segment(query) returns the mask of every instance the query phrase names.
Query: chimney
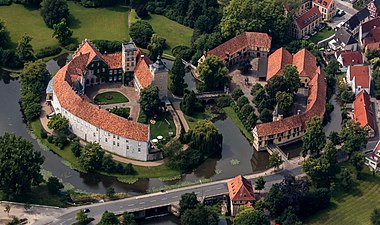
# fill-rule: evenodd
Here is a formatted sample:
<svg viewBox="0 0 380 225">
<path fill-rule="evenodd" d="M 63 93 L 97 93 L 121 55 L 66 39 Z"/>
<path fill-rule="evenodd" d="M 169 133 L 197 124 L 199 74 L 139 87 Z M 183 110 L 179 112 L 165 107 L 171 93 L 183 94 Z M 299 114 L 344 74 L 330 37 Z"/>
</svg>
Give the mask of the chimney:
<svg viewBox="0 0 380 225">
<path fill-rule="evenodd" d="M 107 54 L 107 51 L 104 51 L 104 54 Z"/>
<path fill-rule="evenodd" d="M 144 58 L 144 55 L 142 53 L 141 58 Z"/>
<path fill-rule="evenodd" d="M 283 115 L 279 115 L 279 120 L 283 120 Z"/>
<path fill-rule="evenodd" d="M 297 110 L 297 114 L 298 116 L 301 112 L 301 110 Z"/>
</svg>

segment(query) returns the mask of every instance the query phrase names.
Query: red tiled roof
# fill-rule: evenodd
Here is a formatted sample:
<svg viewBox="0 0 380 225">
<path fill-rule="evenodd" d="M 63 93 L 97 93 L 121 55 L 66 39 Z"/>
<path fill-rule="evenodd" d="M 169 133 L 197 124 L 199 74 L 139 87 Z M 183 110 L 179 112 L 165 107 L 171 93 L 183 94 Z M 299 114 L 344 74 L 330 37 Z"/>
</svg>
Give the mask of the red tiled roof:
<svg viewBox="0 0 380 225">
<path fill-rule="evenodd" d="M 231 201 L 253 201 L 255 200 L 253 187 L 251 181 L 247 180 L 247 179 L 240 175 L 241 176 L 237 176 L 228 182 L 228 186 L 229 194 Z"/>
<path fill-rule="evenodd" d="M 325 8 L 328 8 L 330 5 L 334 0 L 313 0 L 314 3 L 319 5 Z"/>
<path fill-rule="evenodd" d="M 296 66 L 300 76 L 308 76 L 311 80 L 314 76 L 317 69 L 315 56 L 309 51 L 306 48 L 302 49 L 292 56 L 285 48 L 280 48 L 270 55 L 268 59 L 268 67 L 266 81 L 276 75 L 282 75 L 284 67 L 289 64 Z"/>
<path fill-rule="evenodd" d="M 142 59 L 140 56 L 136 67 L 134 73 L 135 78 L 137 79 L 140 84 L 142 88 L 145 88 L 152 84 L 153 79 L 153 76 L 151 72 L 150 73 L 149 65 L 151 62 L 149 58 L 145 56 Z"/>
<path fill-rule="evenodd" d="M 309 93 L 307 106 L 305 114 L 294 115 L 283 119 L 282 120 L 266 123 L 256 125 L 255 130 L 257 133 L 258 137 L 263 137 L 283 133 L 292 129 L 297 128 L 306 128 L 306 122 L 310 120 L 313 116 L 318 116 L 322 118 L 325 112 L 326 96 L 326 84 L 325 77 L 319 66 L 315 72 L 315 76 L 309 81 Z"/>
<path fill-rule="evenodd" d="M 338 57 L 340 56 L 342 57 L 343 65 L 346 66 L 352 65 L 363 64 L 363 56 L 361 52 L 357 51 L 344 51 L 337 53 Z"/>
<path fill-rule="evenodd" d="M 370 31 L 371 30 L 376 27 L 380 27 L 380 17 L 377 17 L 373 19 L 362 24 L 362 33 L 366 33 Z"/>
<path fill-rule="evenodd" d="M 373 42 L 375 43 L 370 43 L 366 45 L 366 49 L 369 50 L 380 50 L 380 42 Z"/>
<path fill-rule="evenodd" d="M 120 53 L 115 53 L 111 54 L 104 54 L 103 57 L 105 61 L 108 65 L 110 69 L 117 69 L 122 68 L 122 54 Z"/>
<path fill-rule="evenodd" d="M 88 59 L 86 63 L 86 67 L 95 57 L 98 57 L 100 60 L 105 61 L 103 58 L 103 56 L 99 51 L 91 42 L 86 39 L 82 43 L 75 52 L 74 52 L 72 57 L 74 58 L 80 55 L 81 54 L 89 54 Z"/>
<path fill-rule="evenodd" d="M 356 98 L 353 104 L 354 106 L 354 121 L 359 123 L 361 127 L 365 127 L 368 126 L 375 130 L 374 118 L 373 115 L 372 106 L 372 102 L 370 101 L 370 97 L 366 91 L 362 90 L 356 97 Z"/>
<path fill-rule="evenodd" d="M 271 46 L 271 38 L 268 34 L 264 33 L 252 32 L 245 32 L 227 41 L 213 49 L 207 52 L 207 54 L 215 55 L 216 56 L 222 59 L 227 59 L 229 54 L 230 55 L 234 54 L 242 50 L 247 47 L 251 46 L 252 47 L 267 48 L 269 52 L 269 50 Z"/>
<path fill-rule="evenodd" d="M 313 78 L 317 69 L 316 61 L 316 57 L 309 51 L 305 48 L 303 49 L 302 49 L 295 54 L 293 56 L 293 65 L 297 67 L 298 72 L 300 76 L 306 76 L 310 78 L 311 79 Z"/>
<path fill-rule="evenodd" d="M 306 27 L 310 24 L 322 17 L 322 16 L 318 8 L 318 7 L 315 6 L 306 12 L 302 15 L 295 19 L 295 23 L 298 25 L 299 29 L 302 29 Z"/>
<path fill-rule="evenodd" d="M 277 75 L 282 75 L 283 70 L 287 64 L 292 64 L 293 59 L 292 56 L 289 51 L 284 48 L 280 48 L 278 49 L 268 57 L 268 67 L 266 80 L 268 80 L 274 76 Z"/>
<path fill-rule="evenodd" d="M 350 78 L 351 82 L 355 77 L 355 88 L 361 86 L 361 88 L 369 88 L 370 86 L 370 81 L 369 66 L 349 66 L 350 72 Z"/>
<path fill-rule="evenodd" d="M 146 142 L 149 141 L 149 126 L 141 123 L 133 122 L 113 114 L 89 102 L 87 98 L 83 98 L 75 93 L 71 86 L 66 79 L 70 76 L 70 70 L 68 70 L 72 61 L 59 70 L 55 76 L 53 84 L 54 92 L 58 99 L 61 107 L 78 117 L 99 128 L 125 138 Z"/>
</svg>

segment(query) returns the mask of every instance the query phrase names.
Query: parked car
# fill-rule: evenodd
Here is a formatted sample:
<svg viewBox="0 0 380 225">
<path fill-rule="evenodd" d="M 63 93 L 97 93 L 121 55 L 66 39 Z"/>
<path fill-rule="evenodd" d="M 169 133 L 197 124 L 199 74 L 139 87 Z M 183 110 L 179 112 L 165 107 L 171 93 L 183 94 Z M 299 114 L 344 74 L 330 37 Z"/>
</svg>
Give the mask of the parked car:
<svg viewBox="0 0 380 225">
<path fill-rule="evenodd" d="M 90 211 L 90 209 L 86 208 L 84 208 L 83 211 L 85 213 L 89 213 Z"/>
</svg>

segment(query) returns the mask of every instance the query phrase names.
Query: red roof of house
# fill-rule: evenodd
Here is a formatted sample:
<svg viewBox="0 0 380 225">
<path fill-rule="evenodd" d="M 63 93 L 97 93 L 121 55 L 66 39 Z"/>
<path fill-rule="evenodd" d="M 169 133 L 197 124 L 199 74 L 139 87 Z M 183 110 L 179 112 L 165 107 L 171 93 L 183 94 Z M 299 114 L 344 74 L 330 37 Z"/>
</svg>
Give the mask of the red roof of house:
<svg viewBox="0 0 380 225">
<path fill-rule="evenodd" d="M 362 64 L 364 63 L 363 60 L 363 56 L 361 52 L 357 51 L 342 51 L 337 53 L 338 58 L 340 56 L 342 57 L 343 65 L 345 66 Z"/>
<path fill-rule="evenodd" d="M 315 6 L 302 15 L 295 19 L 295 22 L 299 28 L 300 29 L 302 29 L 306 27 L 310 24 L 322 17 L 322 15 L 319 10 L 318 7 Z"/>
<path fill-rule="evenodd" d="M 322 118 L 325 112 L 326 96 L 326 84 L 325 77 L 319 66 L 315 72 L 315 76 L 309 81 L 309 93 L 307 106 L 305 114 L 299 114 L 288 117 L 281 120 L 260 124 L 256 124 L 255 131 L 259 137 L 264 137 L 266 136 L 280 134 L 295 128 L 305 128 L 307 123 L 312 117 L 317 116 Z"/>
<path fill-rule="evenodd" d="M 325 8 L 329 8 L 331 3 L 335 0 L 313 0 L 314 3 L 319 5 Z"/>
<path fill-rule="evenodd" d="M 237 176 L 228 182 L 228 187 L 230 200 L 233 201 L 253 201 L 255 200 L 254 196 L 254 192 L 252 184 L 253 183 L 240 175 L 241 176 Z"/>
<path fill-rule="evenodd" d="M 276 75 L 282 75 L 284 67 L 289 64 L 296 66 L 300 76 L 308 76 L 311 80 L 314 76 L 317 69 L 316 60 L 315 56 L 309 51 L 306 48 L 302 49 L 292 56 L 285 48 L 280 48 L 270 55 L 268 59 L 268 67 L 266 81 Z"/>
<path fill-rule="evenodd" d="M 89 102 L 89 99 L 85 96 L 82 97 L 75 93 L 71 85 L 76 79 L 80 79 L 81 73 L 85 70 L 85 66 L 89 58 L 95 57 L 93 52 L 89 51 L 85 51 L 86 53 L 77 52 L 73 55 L 73 59 L 66 65 L 59 70 L 55 76 L 53 83 L 54 91 L 55 95 L 56 95 L 61 106 L 72 114 L 99 128 L 125 138 L 141 141 L 149 141 L 149 126 L 144 124 L 139 123 L 128 120 L 111 113 Z M 82 46 L 82 50 L 86 48 Z"/>
<path fill-rule="evenodd" d="M 375 130 L 375 126 L 373 113 L 372 108 L 372 103 L 368 94 L 365 90 L 362 90 L 356 97 L 356 98 L 353 104 L 354 106 L 354 118 L 353 118 L 355 122 L 359 122 L 360 126 L 363 127 L 369 126 L 370 127 L 374 130 Z"/>
<path fill-rule="evenodd" d="M 216 56 L 222 59 L 227 59 L 229 54 L 230 55 L 234 54 L 248 47 L 252 47 L 267 48 L 269 52 L 269 50 L 271 46 L 271 38 L 268 34 L 264 33 L 254 32 L 245 32 L 227 41 L 213 49 L 207 52 L 207 54 L 215 55 Z"/>
<path fill-rule="evenodd" d="M 380 48 L 380 42 L 373 42 L 375 43 L 370 43 L 366 45 L 366 49 L 369 50 L 378 50 L 379 52 Z"/>
<path fill-rule="evenodd" d="M 117 69 L 122 68 L 122 53 L 114 53 L 112 54 L 104 54 L 103 57 L 105 61 L 108 65 L 110 69 Z"/>
<path fill-rule="evenodd" d="M 96 57 L 98 57 L 100 60 L 105 61 L 102 54 L 99 51 L 89 40 L 85 39 L 78 48 L 73 54 L 72 58 L 74 58 L 82 54 L 89 54 L 86 64 L 86 66 Z"/>
<path fill-rule="evenodd" d="M 369 66 L 349 66 L 350 72 L 350 78 L 351 82 L 355 77 L 355 88 L 361 86 L 361 88 L 369 88 L 370 86 L 370 81 Z"/>
<path fill-rule="evenodd" d="M 293 58 L 289 51 L 282 47 L 278 49 L 274 52 L 268 57 L 268 66 L 267 75 L 266 79 L 268 80 L 274 76 L 277 75 L 282 75 L 283 71 L 283 70 L 287 64 L 292 64 Z"/>
<path fill-rule="evenodd" d="M 151 61 L 148 57 L 141 55 L 139 51 L 138 54 L 138 62 L 135 69 L 134 73 L 135 79 L 137 79 L 142 88 L 145 88 L 152 84 L 153 79 L 153 75 L 150 71 L 149 66 L 152 62 Z"/>
<path fill-rule="evenodd" d="M 380 27 L 380 17 L 377 17 L 373 19 L 366 22 L 362 24 L 362 33 L 366 33 L 377 27 Z"/>
</svg>

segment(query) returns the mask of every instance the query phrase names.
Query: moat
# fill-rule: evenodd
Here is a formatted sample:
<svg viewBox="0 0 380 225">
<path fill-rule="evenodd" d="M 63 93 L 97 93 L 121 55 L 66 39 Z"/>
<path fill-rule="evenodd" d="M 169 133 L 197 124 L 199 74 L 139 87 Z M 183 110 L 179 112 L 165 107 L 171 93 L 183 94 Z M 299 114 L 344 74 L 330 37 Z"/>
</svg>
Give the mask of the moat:
<svg viewBox="0 0 380 225">
<path fill-rule="evenodd" d="M 79 172 L 72 169 L 57 155 L 50 151 L 42 150 L 35 139 L 33 139 L 25 123 L 24 123 L 18 102 L 20 97 L 20 85 L 18 81 L 10 78 L 7 73 L 2 72 L 0 84 L 0 102 L 2 105 L 2 110 L 0 110 L 0 133 L 7 132 L 13 132 L 31 141 L 36 149 L 42 152 L 45 157 L 44 169 L 50 171 L 54 175 L 78 189 L 89 192 L 93 192 L 104 193 L 107 187 L 112 186 L 119 192 L 126 192 L 132 195 L 135 195 L 147 192 L 153 188 L 158 188 L 183 182 L 199 182 L 204 179 L 217 180 L 229 178 L 241 174 L 243 175 L 264 170 L 268 168 L 268 153 L 254 151 L 248 140 L 244 137 L 229 117 L 223 120 L 218 120 L 214 124 L 223 135 L 223 149 L 221 155 L 216 155 L 206 161 L 190 174 L 185 174 L 179 180 L 171 181 L 162 181 L 156 178 L 152 179 L 143 179 L 133 184 L 122 183 L 113 178 L 95 174 L 88 174 Z M 61 58 L 56 61 L 51 61 L 47 63 L 49 71 L 53 73 L 59 69 L 66 61 Z M 334 123 L 329 123 L 326 129 L 330 131 L 338 129 L 336 124 L 340 125 L 340 112 L 332 114 Z M 301 149 L 299 144 L 295 144 L 283 149 L 290 153 L 291 157 L 298 156 Z M 187 76 L 186 81 L 193 80 Z M 338 105 L 334 104 L 337 110 Z"/>
</svg>

